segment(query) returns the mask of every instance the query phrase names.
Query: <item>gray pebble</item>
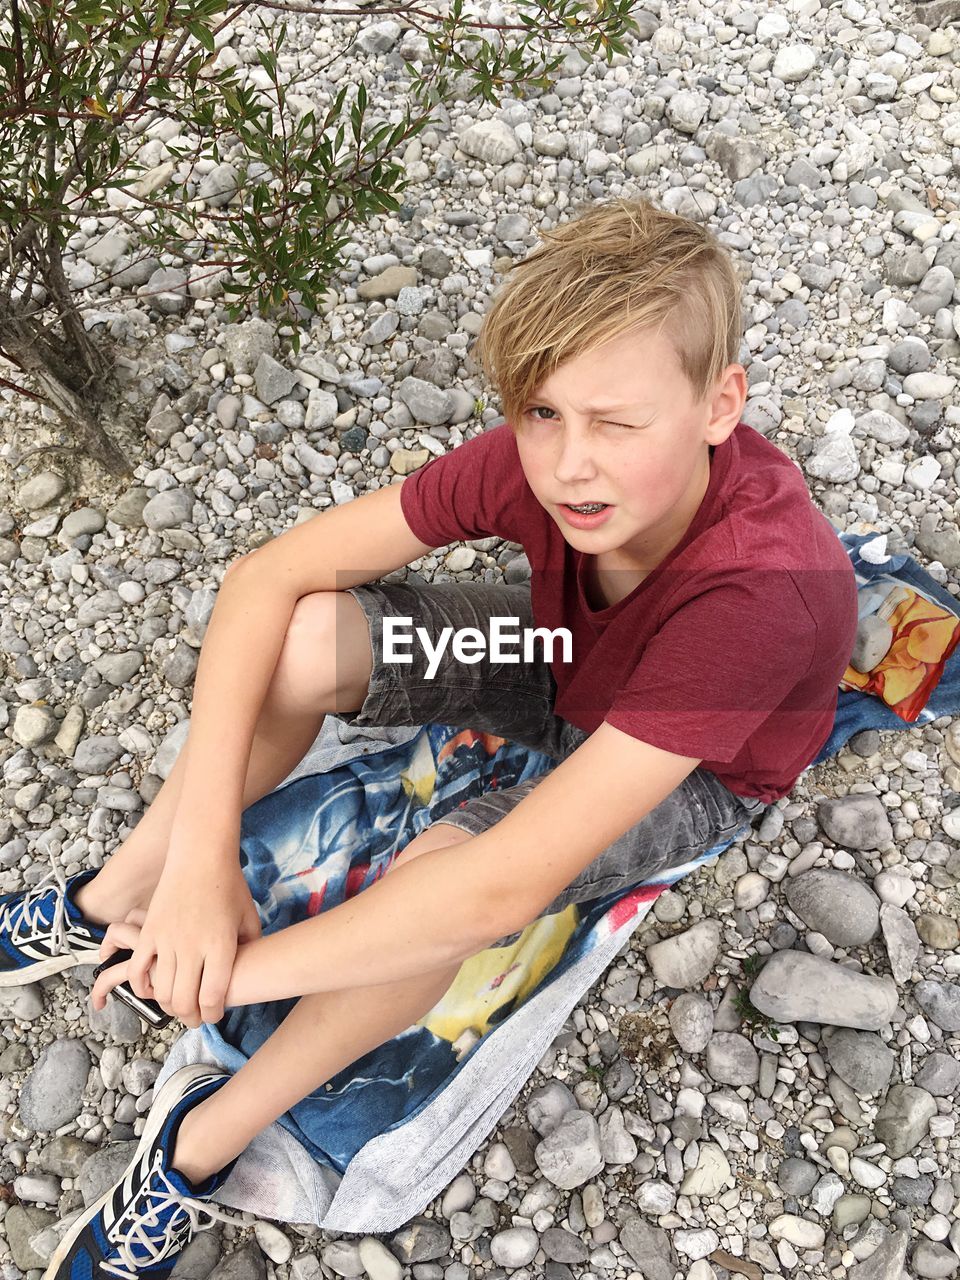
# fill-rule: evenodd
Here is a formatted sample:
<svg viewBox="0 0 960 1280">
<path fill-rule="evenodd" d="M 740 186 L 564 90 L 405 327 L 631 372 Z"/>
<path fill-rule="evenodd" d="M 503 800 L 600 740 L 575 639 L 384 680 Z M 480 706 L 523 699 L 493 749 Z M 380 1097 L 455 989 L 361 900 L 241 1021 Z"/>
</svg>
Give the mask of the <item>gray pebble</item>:
<svg viewBox="0 0 960 1280">
<path fill-rule="evenodd" d="M 684 992 L 673 1001 L 669 1014 L 670 1025 L 677 1042 L 684 1051 L 690 1053 L 699 1053 L 705 1048 L 713 1032 L 714 1020 L 714 1013 L 709 1001 L 702 993 Z"/>
<path fill-rule="evenodd" d="M 875 1093 L 886 1087 L 892 1075 L 895 1062 L 894 1052 L 874 1033 L 847 1028 L 827 1028 L 823 1034 L 830 1066 L 855 1092 L 863 1094 Z"/>
<path fill-rule="evenodd" d="M 891 1087 L 876 1117 L 874 1128 L 878 1140 L 883 1143 L 892 1159 L 905 1155 L 916 1147 L 928 1131 L 930 1119 L 937 1114 L 936 1102 L 926 1091 L 915 1086 L 898 1084 Z"/>
<path fill-rule="evenodd" d="M 924 1012 L 934 1023 L 944 1031 L 952 1033 L 960 1031 L 960 984 L 943 981 L 925 980 L 916 984 L 913 993 Z"/>
<path fill-rule="evenodd" d="M 929 1203 L 933 1192 L 933 1179 L 928 1174 L 916 1177 L 897 1176 L 891 1181 L 890 1192 L 893 1199 L 899 1204 L 911 1207 L 920 1207 Z"/>
<path fill-rule="evenodd" d="M 577 1110 L 566 1113 L 558 1126 L 537 1145 L 535 1155 L 538 1167 L 545 1178 L 555 1186 L 568 1191 L 581 1186 L 599 1173 L 604 1165 L 600 1144 L 600 1132 L 596 1119 L 588 1112 Z"/>
<path fill-rule="evenodd" d="M 821 801 L 817 806 L 817 819 L 825 834 L 836 845 L 851 849 L 868 850 L 883 848 L 891 842 L 893 834 L 886 810 L 878 798 L 865 795 L 850 795 L 843 797 Z"/>
<path fill-rule="evenodd" d="M 759 1058 L 754 1047 L 745 1036 L 732 1032 L 719 1032 L 712 1037 L 706 1051 L 706 1063 L 708 1074 L 718 1083 L 738 1086 L 755 1084 L 759 1077 Z"/>
<path fill-rule="evenodd" d="M 936 1097 L 949 1097 L 960 1083 L 960 1061 L 948 1054 L 934 1051 L 923 1063 L 915 1078 L 914 1083 Z"/>
<path fill-rule="evenodd" d="M 879 927 L 879 900 L 869 887 L 852 875 L 832 869 L 814 869 L 786 882 L 785 895 L 790 907 L 809 927 L 822 934 L 837 946 L 851 946 L 866 943 L 875 936 Z"/>
<path fill-rule="evenodd" d="M 809 1194 L 820 1176 L 820 1170 L 812 1163 L 802 1158 L 790 1157 L 780 1163 L 777 1173 L 777 1183 L 783 1191 L 789 1194 L 799 1196 L 805 1196 Z"/>
<path fill-rule="evenodd" d="M 19 1096 L 19 1111 L 22 1124 L 33 1132 L 45 1132 L 57 1129 L 78 1116 L 82 1106 L 82 1095 L 91 1063 L 89 1052 L 81 1040 L 61 1038 L 54 1041 L 43 1049 L 37 1062 L 25 1081 Z"/>
</svg>

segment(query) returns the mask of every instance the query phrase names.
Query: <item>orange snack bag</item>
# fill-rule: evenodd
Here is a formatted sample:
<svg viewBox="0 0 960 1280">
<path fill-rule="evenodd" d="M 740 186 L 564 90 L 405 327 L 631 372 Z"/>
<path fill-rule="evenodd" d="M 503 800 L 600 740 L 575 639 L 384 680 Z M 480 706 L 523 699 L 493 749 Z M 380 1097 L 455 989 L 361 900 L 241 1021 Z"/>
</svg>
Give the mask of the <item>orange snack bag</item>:
<svg viewBox="0 0 960 1280">
<path fill-rule="evenodd" d="M 946 662 L 960 641 L 960 618 L 914 589 L 896 583 L 873 612 L 890 623 L 893 633 L 893 640 L 887 653 L 871 671 L 863 674 L 848 664 L 840 683 L 840 689 L 876 694 L 905 722 L 915 721 L 941 676 Z"/>
</svg>

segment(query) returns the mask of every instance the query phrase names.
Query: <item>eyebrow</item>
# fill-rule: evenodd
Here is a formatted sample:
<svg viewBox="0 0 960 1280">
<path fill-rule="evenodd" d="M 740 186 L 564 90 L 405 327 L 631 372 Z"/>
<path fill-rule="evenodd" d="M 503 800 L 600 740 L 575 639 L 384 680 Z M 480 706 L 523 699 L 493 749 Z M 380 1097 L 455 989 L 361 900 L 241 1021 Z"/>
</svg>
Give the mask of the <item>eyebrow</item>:
<svg viewBox="0 0 960 1280">
<path fill-rule="evenodd" d="M 606 413 L 617 412 L 624 410 L 630 411 L 637 410 L 641 410 L 648 406 L 641 403 L 624 403 L 622 404 L 600 405 L 588 405 L 583 407 L 582 412 Z M 548 400 L 552 398 L 540 392 L 539 396 L 532 397 L 533 400 L 541 399 Z"/>
</svg>

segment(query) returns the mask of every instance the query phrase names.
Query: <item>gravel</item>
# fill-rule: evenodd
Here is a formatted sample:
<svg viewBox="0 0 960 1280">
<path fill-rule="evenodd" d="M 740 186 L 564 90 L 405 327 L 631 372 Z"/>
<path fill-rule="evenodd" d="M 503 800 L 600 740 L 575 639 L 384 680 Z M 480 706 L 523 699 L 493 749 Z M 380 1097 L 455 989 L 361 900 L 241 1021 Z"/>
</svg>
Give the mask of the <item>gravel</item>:
<svg viewBox="0 0 960 1280">
<path fill-rule="evenodd" d="M 0 389 L 1 728 L 0 893 L 35 882 L 55 855 L 69 874 L 103 863 L 155 795 L 183 736 L 198 653 L 221 574 L 233 559 L 314 513 L 402 477 L 498 418 L 468 349 L 502 272 L 578 202 L 647 190 L 668 208 L 710 223 L 743 267 L 749 398 L 742 418 L 793 458 L 837 529 L 874 533 L 877 557 L 908 550 L 955 595 L 960 558 L 956 485 L 960 335 L 960 38 L 860 0 L 771 11 L 747 4 L 635 13 L 641 36 L 609 65 L 569 52 L 554 86 L 491 108 L 464 94 L 402 153 L 410 184 L 400 210 L 354 232 L 322 308 L 293 356 L 287 332 L 260 318 L 228 324 L 217 277 L 194 285 L 164 256 L 144 262 L 110 220 L 87 217 L 65 252 L 67 277 L 86 292 L 88 324 L 111 335 L 150 443 L 129 485 L 70 488 L 54 455 L 20 468 L 14 437 L 55 440 L 37 407 Z M 726 1280 L 726 1276 L 953 1277 L 960 1265 L 960 1143 L 956 1131 L 960 1013 L 960 724 L 939 718 L 894 733 L 866 731 L 805 778 L 714 864 L 675 886 L 578 1006 L 513 1105 L 437 1203 L 385 1239 L 341 1237 L 306 1224 L 227 1226 L 199 1234 L 181 1259 L 178 1276 L 467 1280 L 470 1276 L 598 1280 Z M 96 1198 L 124 1169 L 145 1122 L 155 1076 L 179 1025 L 148 1036 L 118 1003 L 92 1013 L 89 967 L 3 994 L 0 1006 L 0 1264 L 3 1280 L 38 1280 L 57 1238 L 50 1225 Z M 389 110 L 404 59 L 423 56 L 424 39 L 391 19 L 364 26 L 351 53 L 318 70 L 341 37 L 321 16 L 288 14 L 283 72 L 305 71 L 290 109 L 303 110 L 366 60 L 372 101 Z M 410 567 L 413 580 L 520 581 L 527 570 L 520 546 L 483 539 L 428 555 Z M 256 28 L 242 17 L 220 38 L 218 59 L 257 85 Z M 198 165 L 191 178 L 196 199 L 221 208 L 237 184 L 228 146 L 217 165 Z M 145 135 L 152 165 L 170 162 L 168 126 Z M 129 297 L 96 283 L 103 268 L 121 272 Z M 857 652 L 865 662 L 884 636 L 864 631 Z"/>
</svg>

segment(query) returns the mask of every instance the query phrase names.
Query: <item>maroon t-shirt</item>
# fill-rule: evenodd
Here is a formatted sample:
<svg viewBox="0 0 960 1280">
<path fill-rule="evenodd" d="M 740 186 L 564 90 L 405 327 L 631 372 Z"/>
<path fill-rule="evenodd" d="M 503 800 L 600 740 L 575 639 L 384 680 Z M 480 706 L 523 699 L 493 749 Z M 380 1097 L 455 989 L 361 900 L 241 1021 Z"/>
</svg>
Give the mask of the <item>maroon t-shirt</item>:
<svg viewBox="0 0 960 1280">
<path fill-rule="evenodd" d="M 851 562 L 832 525 L 814 504 L 800 469 L 778 448 L 742 421 L 711 457 L 709 485 L 697 513 L 680 543 L 624 599 L 600 609 L 590 607 L 585 573 L 590 556 L 570 546 L 527 484 L 511 428 L 507 422 L 482 432 L 408 476 L 401 488 L 401 508 L 415 536 L 434 547 L 493 535 L 522 544 L 531 565 L 531 605 L 537 627 L 570 629 L 572 658 L 564 663 L 561 644 L 555 641 L 551 669 L 558 688 L 554 712 L 590 734 L 604 721 L 632 736 L 673 753 L 696 757 L 734 793 L 772 801 L 786 794 L 826 741 L 834 722 L 839 682 L 852 653 L 857 623 L 856 582 Z"/>
</svg>

